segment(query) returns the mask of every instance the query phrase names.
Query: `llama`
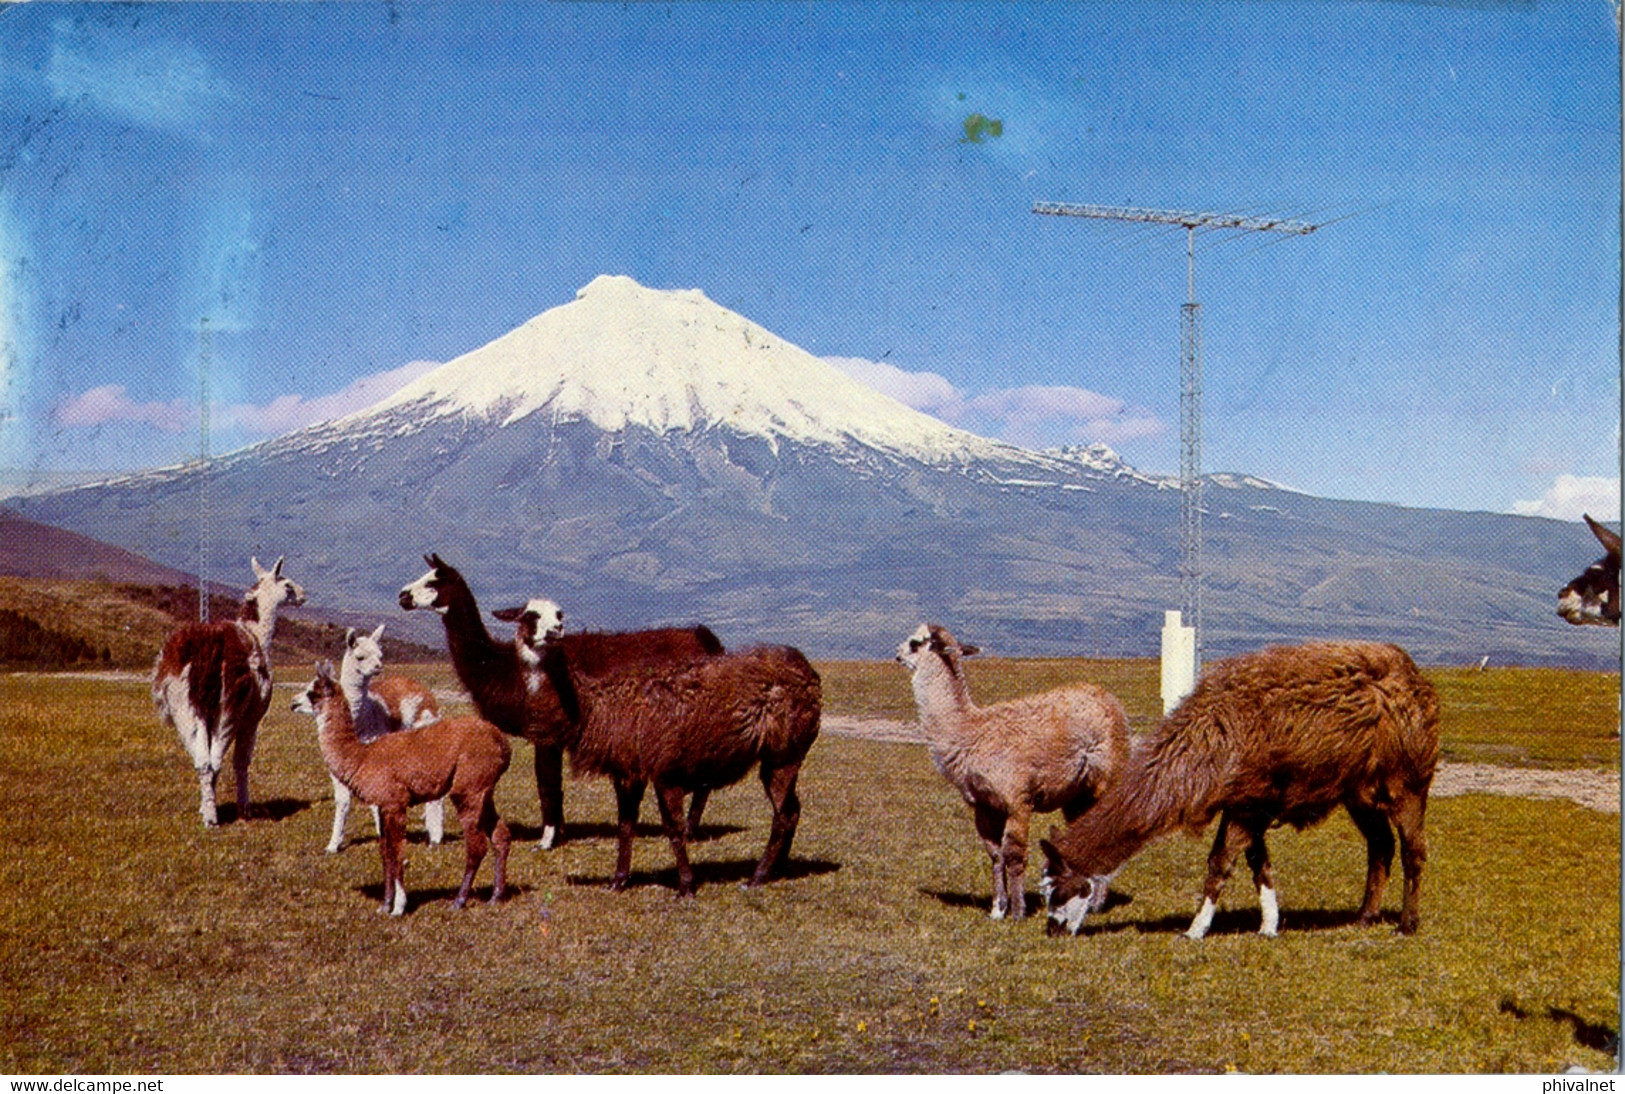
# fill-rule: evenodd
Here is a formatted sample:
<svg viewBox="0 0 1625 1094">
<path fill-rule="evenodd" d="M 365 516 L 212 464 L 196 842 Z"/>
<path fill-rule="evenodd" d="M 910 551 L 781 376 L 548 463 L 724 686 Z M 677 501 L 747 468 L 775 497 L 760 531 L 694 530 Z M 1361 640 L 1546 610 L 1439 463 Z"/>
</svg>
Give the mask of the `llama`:
<svg viewBox="0 0 1625 1094">
<path fill-rule="evenodd" d="M 609 888 L 620 892 L 629 881 L 634 828 L 645 787 L 652 783 L 676 864 L 678 897 L 692 897 L 695 888 L 681 819 L 684 796 L 697 790 L 723 788 L 741 780 L 755 765 L 774 814 L 769 840 L 747 886 L 764 885 L 787 860 L 801 811 L 795 785 L 801 764 L 818 731 L 821 709 L 821 679 L 801 652 L 790 647 L 770 646 L 676 663 L 643 663 L 598 676 L 576 672 L 567 646 L 548 643 L 540 667 L 567 716 L 563 734 L 553 741 L 569 751 L 576 775 L 607 775 L 614 783 L 618 806 L 617 866 Z"/>
<path fill-rule="evenodd" d="M 440 718 L 438 703 L 431 691 L 407 677 L 380 675 L 382 664 L 381 636 L 385 626 L 381 624 L 370 634 L 360 634 L 352 628 L 347 630 L 339 680 L 354 718 L 359 739 L 366 744 L 385 734 L 433 723 Z M 350 790 L 333 775 L 334 819 L 326 853 L 338 853 L 345 845 L 345 831 L 352 800 Z M 424 805 L 424 818 L 430 844 L 439 845 L 444 837 L 444 801 L 437 799 Z M 382 834 L 381 818 L 377 806 L 371 808 L 376 832 Z"/>
<path fill-rule="evenodd" d="M 1083 684 L 982 708 L 972 702 L 961 659 L 979 652 L 977 647 L 959 643 L 943 626 L 923 623 L 897 650 L 896 659 L 909 669 L 920 720 L 936 769 L 955 786 L 973 810 L 976 828 L 992 861 L 993 885 L 992 919 L 1025 917 L 1026 906 L 1024 882 L 1031 814 L 1059 809 L 1069 823 L 1083 813 L 1122 770 L 1128 753 L 1128 721 L 1119 700 L 1098 686 Z M 1102 878 L 1093 895 L 1103 907 L 1109 879 Z"/>
<path fill-rule="evenodd" d="M 304 590 L 282 575 L 283 557 L 268 571 L 251 557 L 256 583 L 246 593 L 237 621 L 185 624 L 169 636 L 155 663 L 151 694 L 161 721 L 175 730 L 191 759 L 198 778 L 202 824 L 217 827 L 216 785 L 227 747 L 232 747 L 238 820 L 249 817 L 248 772 L 258 727 L 271 702 L 272 682 L 269 654 L 279 607 L 304 604 Z"/>
<path fill-rule="evenodd" d="M 293 703 L 293 710 L 314 710 L 322 753 L 329 772 L 365 803 L 378 807 L 381 817 L 380 851 L 384 873 L 383 911 L 396 917 L 405 913 L 407 901 L 402 856 L 407 808 L 450 796 L 461 822 L 465 852 L 465 872 L 453 908 L 465 907 L 475 874 L 489 847 L 494 849 L 494 884 L 490 902 L 498 903 L 506 893 L 506 861 L 511 839 L 507 823 L 498 816 L 493 799 L 496 783 L 509 766 L 511 755 L 507 740 L 497 728 L 477 717 L 455 717 L 385 735 L 369 743 L 362 743 L 345 694 L 328 661 L 317 663 L 315 679 Z"/>
<path fill-rule="evenodd" d="M 1621 564 L 1621 536 L 1585 515 L 1584 520 L 1606 551 L 1604 556 L 1563 588 L 1558 595 L 1557 614 L 1571 624 L 1580 625 L 1589 624 L 1616 627 L 1620 626 L 1619 583 Z"/>
<path fill-rule="evenodd" d="M 499 620 L 516 624 L 515 646 L 527 670 L 527 688 L 533 692 L 544 681 L 538 665 L 548 642 L 559 642 L 573 654 L 573 663 L 589 674 L 597 675 L 628 662 L 624 650 L 617 649 L 625 636 L 600 632 L 584 632 L 565 638 L 563 634 L 564 613 L 556 603 L 544 598 L 533 598 L 521 607 L 494 610 L 491 614 Z M 686 636 L 693 633 L 707 656 L 725 652 L 708 628 L 701 626 L 692 631 L 640 632 L 644 634 L 671 634 L 677 636 L 678 652 L 686 645 Z M 691 797 L 685 827 L 686 839 L 695 840 L 710 791 L 704 787 L 695 789 Z"/>
<path fill-rule="evenodd" d="M 1186 935 L 1199 940 L 1210 927 L 1224 881 L 1238 852 L 1244 852 L 1260 894 L 1262 936 L 1276 935 L 1280 916 L 1264 833 L 1280 823 L 1303 829 L 1322 820 L 1341 803 L 1368 843 L 1368 871 L 1359 922 L 1376 923 L 1392 862 L 1397 827 L 1404 871 L 1404 898 L 1398 928 L 1403 935 L 1418 930 L 1421 873 L 1427 855 L 1423 817 L 1439 752 L 1437 694 L 1404 651 L 1393 645 L 1349 642 L 1278 647 L 1216 664 L 1153 733 L 1136 741 L 1121 777 L 1084 816 L 1039 842 L 1046 859 L 1044 886 L 1051 931 L 1077 934 L 1091 908 L 1089 897 L 1098 875 L 1110 874 L 1153 839 L 1179 827 L 1198 835 L 1216 814 L 1220 819 L 1209 859 L 1202 905 Z"/>
<path fill-rule="evenodd" d="M 533 659 L 521 653 L 515 643 L 498 643 L 488 632 L 473 594 L 459 572 L 434 554 L 424 556 L 431 570 L 399 592 L 399 604 L 404 610 L 429 609 L 441 615 L 453 664 L 463 687 L 468 691 L 480 715 L 509 735 L 526 737 L 535 745 L 535 773 L 543 823 L 542 850 L 563 839 L 563 750 L 552 742 L 563 733 L 567 718 L 552 687 L 542 687 Z M 722 645 L 708 628 L 702 626 L 600 635 L 559 636 L 561 648 L 570 649 L 585 673 L 604 672 L 618 665 L 637 662 L 679 662 L 722 653 Z"/>
</svg>

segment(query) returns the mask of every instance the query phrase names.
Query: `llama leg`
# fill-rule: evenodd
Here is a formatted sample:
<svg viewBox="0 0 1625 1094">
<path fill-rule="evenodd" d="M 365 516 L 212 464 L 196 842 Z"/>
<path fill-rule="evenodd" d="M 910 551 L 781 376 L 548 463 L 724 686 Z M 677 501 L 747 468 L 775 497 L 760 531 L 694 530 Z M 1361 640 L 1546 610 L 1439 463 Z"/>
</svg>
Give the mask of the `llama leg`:
<svg viewBox="0 0 1625 1094">
<path fill-rule="evenodd" d="M 543 826 L 543 832 L 539 847 L 544 850 L 549 849 L 562 842 L 564 838 L 562 792 L 563 751 L 559 747 L 536 743 L 534 751 L 534 764 L 539 802 Z"/>
<path fill-rule="evenodd" d="M 507 822 L 499 817 L 496 812 L 493 799 L 488 797 L 487 807 L 490 823 L 490 837 L 494 850 L 494 883 L 490 903 L 495 904 L 501 901 L 506 895 L 506 866 L 511 840 L 511 834 Z"/>
<path fill-rule="evenodd" d="M 204 826 L 211 828 L 218 826 L 218 813 L 216 799 L 216 789 L 218 770 L 205 766 L 197 769 L 196 773 L 199 781 L 200 801 L 199 812 Z"/>
<path fill-rule="evenodd" d="M 1186 933 L 1189 938 L 1196 940 L 1203 938 L 1211 926 L 1224 883 L 1232 867 L 1236 853 L 1250 842 L 1250 837 L 1241 825 L 1234 823 L 1227 813 L 1222 813 L 1209 859 L 1202 906 Z"/>
<path fill-rule="evenodd" d="M 334 816 L 330 839 L 325 849 L 326 853 L 336 853 L 344 847 L 347 819 L 352 803 L 352 795 L 348 788 L 335 777 L 331 777 L 334 801 Z M 375 819 L 377 814 L 374 808 Z"/>
<path fill-rule="evenodd" d="M 1260 935 L 1267 937 L 1276 937 L 1279 926 L 1279 912 L 1277 896 L 1263 828 L 1254 828 L 1250 834 L 1250 841 L 1245 849 L 1246 860 L 1252 872 L 1259 895 L 1261 910 L 1261 920 Z"/>
<path fill-rule="evenodd" d="M 677 876 L 677 896 L 682 897 L 692 897 L 695 891 L 693 872 L 687 856 L 683 817 L 683 802 L 685 794 L 681 787 L 662 787 L 657 784 L 655 789 L 664 831 L 671 845 L 676 864 Z"/>
<path fill-rule="evenodd" d="M 773 821 L 768 842 L 748 885 L 752 887 L 765 883 L 787 863 L 799 821 L 800 805 L 796 787 L 800 765 L 799 761 L 776 767 L 764 764 L 760 774 L 765 791 L 773 810 Z"/>
<path fill-rule="evenodd" d="M 1368 847 L 1368 869 L 1365 891 L 1359 914 L 1359 922 L 1363 925 L 1372 925 L 1380 919 L 1382 896 L 1390 875 L 1395 846 L 1393 830 L 1387 817 L 1381 810 L 1369 807 L 1349 805 L 1348 811 L 1355 824 L 1366 840 Z"/>
<path fill-rule="evenodd" d="M 1004 813 L 988 805 L 975 803 L 973 810 L 977 831 L 990 858 L 993 878 L 993 896 L 990 916 L 996 920 L 1005 918 L 1009 909 L 1008 893 L 1003 860 L 1003 835 L 1006 824 L 1006 817 Z"/>
<path fill-rule="evenodd" d="M 1401 934 L 1413 934 L 1419 927 L 1419 910 L 1421 877 L 1427 856 L 1427 848 L 1424 827 L 1427 800 L 1424 792 L 1408 794 L 1397 802 L 1393 810 L 1393 820 L 1398 832 L 1404 881 L 1404 893 L 1401 915 L 1398 929 Z"/>
<path fill-rule="evenodd" d="M 488 804 L 488 794 L 472 800 L 456 801 L 465 849 L 465 872 L 459 891 L 453 902 L 453 909 L 462 909 L 466 904 L 477 870 L 486 853 L 488 845 L 488 833 L 493 829 L 487 819 L 486 812 Z M 491 806 L 488 816 L 494 821 L 495 811 Z"/>
<path fill-rule="evenodd" d="M 437 799 L 424 805 L 424 819 L 425 825 L 431 845 L 438 845 L 442 843 L 444 838 L 444 827 L 445 799 Z"/>
<path fill-rule="evenodd" d="M 233 764 L 235 779 L 235 789 L 239 820 L 248 820 L 250 815 L 248 772 L 254 749 L 257 732 L 257 723 L 249 724 L 252 719 L 247 719 L 244 725 L 237 727 L 233 749 Z"/>
<path fill-rule="evenodd" d="M 384 901 L 381 911 L 392 916 L 401 916 L 406 909 L 407 896 L 404 884 L 404 866 L 402 855 L 405 832 L 405 811 L 404 807 L 391 806 L 381 809 L 382 830 L 379 842 L 384 872 Z"/>
<path fill-rule="evenodd" d="M 1003 867 L 1006 878 L 1006 888 L 1010 917 L 1019 920 L 1026 916 L 1026 899 L 1024 879 L 1031 812 L 1030 808 L 1019 806 L 1009 813 L 1004 826 L 1001 848 Z"/>
<path fill-rule="evenodd" d="M 638 814 L 646 784 L 641 781 L 624 783 L 617 780 L 615 786 L 617 800 L 618 826 L 617 866 L 609 887 L 613 891 L 624 890 L 629 881 L 633 841 Z"/>
<path fill-rule="evenodd" d="M 694 791 L 689 806 L 686 825 L 686 837 L 690 840 L 694 839 L 699 828 L 702 815 L 708 801 L 709 789 L 701 788 Z"/>
</svg>

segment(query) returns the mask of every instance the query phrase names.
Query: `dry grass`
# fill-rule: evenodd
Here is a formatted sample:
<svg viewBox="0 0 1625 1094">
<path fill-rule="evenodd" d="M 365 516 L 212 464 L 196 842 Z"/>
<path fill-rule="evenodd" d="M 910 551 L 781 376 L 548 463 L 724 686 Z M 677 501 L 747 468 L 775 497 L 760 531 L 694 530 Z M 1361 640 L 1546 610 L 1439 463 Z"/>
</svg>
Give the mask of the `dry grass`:
<svg viewBox="0 0 1625 1094">
<path fill-rule="evenodd" d="M 568 784 L 571 842 L 541 853 L 528 746 L 519 745 L 498 797 L 518 836 L 510 872 L 519 892 L 502 906 L 449 910 L 461 869 L 460 846 L 409 845 L 412 912 L 398 921 L 377 915 L 382 870 L 363 810 L 352 815 L 350 850 L 323 855 L 332 803 L 309 720 L 287 713 L 284 687 L 262 733 L 253 786 L 273 818 L 200 829 L 194 781 L 137 680 L 0 676 L 0 800 L 10 841 L 0 905 L 0 1068 L 11 1072 L 956 1071 L 1538 1071 L 1607 1066 L 1619 1005 L 1619 820 L 1566 803 L 1469 796 L 1433 802 L 1422 933 L 1411 939 L 1349 923 L 1363 876 L 1364 847 L 1346 819 L 1272 839 L 1284 906 L 1281 938 L 1256 938 L 1257 904 L 1243 877 L 1204 943 L 1180 936 L 1196 904 L 1206 844 L 1178 837 L 1152 846 L 1118 876 L 1126 900 L 1081 939 L 1046 939 L 1040 924 L 988 921 L 989 875 L 965 809 L 919 747 L 826 737 L 809 754 L 792 876 L 753 892 L 738 888 L 764 842 L 769 811 L 754 780 L 716 795 L 694 855 L 701 888 L 692 902 L 673 899 L 669 849 L 650 823 L 637 844 L 632 891 L 611 895 L 613 799 L 603 783 Z M 1618 678 L 1561 673 L 1540 686 L 1494 673 L 1440 674 L 1448 749 L 1458 754 L 1528 756 L 1543 763 L 1603 762 Z M 1140 663 L 984 662 L 975 686 L 984 701 L 1046 679 L 1089 677 L 1119 691 L 1140 729 L 1154 708 L 1155 667 Z M 823 665 L 833 712 L 912 718 L 905 677 L 897 665 Z M 1589 714 L 1568 696 L 1605 696 L 1606 715 Z"/>
</svg>

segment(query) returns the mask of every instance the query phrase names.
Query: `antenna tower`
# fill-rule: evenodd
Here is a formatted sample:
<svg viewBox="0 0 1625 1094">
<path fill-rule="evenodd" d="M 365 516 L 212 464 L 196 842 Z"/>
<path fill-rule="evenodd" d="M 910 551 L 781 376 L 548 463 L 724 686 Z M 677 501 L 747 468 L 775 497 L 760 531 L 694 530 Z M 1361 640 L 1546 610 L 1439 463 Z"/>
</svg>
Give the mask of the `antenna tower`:
<svg viewBox="0 0 1625 1094">
<path fill-rule="evenodd" d="M 199 371 L 199 411 L 200 415 L 198 493 L 198 612 L 200 622 L 208 622 L 210 617 L 207 587 L 208 553 L 208 478 L 210 455 L 210 375 L 212 367 L 212 340 L 207 316 L 200 318 L 198 363 Z"/>
<path fill-rule="evenodd" d="M 1194 285 L 1194 237 L 1197 230 L 1270 231 L 1306 236 L 1320 225 L 1278 218 L 1216 213 L 1201 213 L 1038 201 L 1031 210 L 1037 214 L 1168 225 L 1185 228 L 1187 239 L 1187 301 L 1181 308 L 1180 460 L 1181 526 L 1180 602 L 1183 614 L 1195 631 L 1196 668 L 1199 673 L 1203 644 L 1203 592 L 1201 474 L 1202 362 L 1201 305 L 1197 302 Z"/>
</svg>

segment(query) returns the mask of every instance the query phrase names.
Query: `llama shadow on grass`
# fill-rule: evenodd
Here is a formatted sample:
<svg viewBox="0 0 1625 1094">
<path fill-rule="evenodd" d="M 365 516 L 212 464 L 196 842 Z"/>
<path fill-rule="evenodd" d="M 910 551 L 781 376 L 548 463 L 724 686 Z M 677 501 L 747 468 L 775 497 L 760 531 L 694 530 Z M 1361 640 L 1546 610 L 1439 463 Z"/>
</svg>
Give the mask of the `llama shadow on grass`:
<svg viewBox="0 0 1625 1094">
<path fill-rule="evenodd" d="M 691 862 L 697 888 L 726 883 L 744 883 L 753 876 L 758 860 L 752 859 Z M 782 865 L 767 884 L 773 884 L 832 873 L 841 868 L 839 863 L 818 859 L 792 859 Z M 675 865 L 658 870 L 634 870 L 629 877 L 627 889 L 656 886 L 674 890 L 678 887 Z M 573 875 L 568 875 L 568 882 L 574 886 L 606 888 L 612 880 L 609 875 Z"/>
<path fill-rule="evenodd" d="M 456 886 L 448 886 L 417 888 L 407 885 L 408 897 L 408 911 L 413 912 L 432 904 L 443 904 L 449 907 L 459 891 Z M 355 886 L 354 891 L 378 905 L 382 906 L 384 885 L 381 880 Z M 487 905 L 493 888 L 490 884 L 476 885 L 469 891 L 468 906 Z M 507 884 L 504 898 L 497 906 L 509 903 L 522 894 L 531 891 L 532 887 L 516 884 L 510 880 Z"/>
<path fill-rule="evenodd" d="M 309 800 L 286 798 L 275 798 L 251 802 L 246 819 L 251 822 L 260 821 L 281 822 L 311 808 L 314 804 Z M 218 820 L 221 826 L 238 822 L 237 807 L 234 802 L 221 802 L 217 808 Z"/>
<path fill-rule="evenodd" d="M 618 825 L 600 822 L 594 823 L 566 822 L 563 838 L 554 845 L 595 840 L 616 841 L 619 833 Z M 731 835 L 746 831 L 745 826 L 703 823 L 697 830 L 694 836 L 688 839 L 689 844 L 706 843 Z M 509 821 L 510 830 L 516 842 L 538 842 L 542 837 L 544 830 L 541 826 L 530 825 Z M 634 826 L 634 834 L 639 837 L 664 839 L 664 830 L 659 824 L 641 822 Z"/>
<path fill-rule="evenodd" d="M 948 908 L 973 909 L 985 915 L 990 914 L 992 901 L 991 894 L 984 895 L 925 888 L 920 888 L 919 892 L 939 901 Z M 1026 896 L 1026 915 L 1039 916 L 1045 913 L 1042 895 L 1030 892 Z M 1109 892 L 1103 911 L 1132 903 L 1132 896 L 1114 890 Z"/>
<path fill-rule="evenodd" d="M 1609 1026 L 1588 1021 L 1572 1010 L 1551 1006 L 1546 1009 L 1543 1016 L 1552 1021 L 1571 1025 L 1575 1044 L 1604 1053 L 1617 1056 L 1619 1052 L 1619 1033 Z M 1510 999 L 1503 999 L 1498 1006 L 1500 1013 L 1507 1014 L 1521 1021 L 1535 1016 Z"/>
<path fill-rule="evenodd" d="M 1279 929 L 1281 933 L 1326 930 L 1360 926 L 1357 909 L 1283 909 L 1280 916 Z M 1130 930 L 1145 934 L 1185 934 L 1197 913 L 1194 907 L 1190 914 L 1169 915 L 1150 920 L 1135 920 L 1112 923 L 1101 922 L 1085 925 L 1079 936 L 1112 934 Z M 1214 916 L 1206 937 L 1230 934 L 1241 935 L 1257 934 L 1261 924 L 1261 909 L 1244 907 L 1218 910 Z M 1398 913 L 1384 911 L 1375 925 L 1398 926 Z M 1113 907 L 1109 899 L 1107 909 Z"/>
</svg>

